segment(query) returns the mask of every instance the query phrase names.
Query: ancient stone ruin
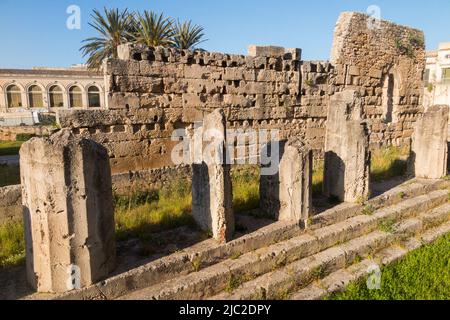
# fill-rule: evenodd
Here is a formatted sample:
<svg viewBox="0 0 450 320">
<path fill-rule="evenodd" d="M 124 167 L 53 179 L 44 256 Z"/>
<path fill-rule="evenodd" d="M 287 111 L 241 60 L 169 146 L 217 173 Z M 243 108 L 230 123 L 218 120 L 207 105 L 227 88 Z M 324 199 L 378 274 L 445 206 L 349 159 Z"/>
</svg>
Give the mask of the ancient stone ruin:
<svg viewBox="0 0 450 320">
<path fill-rule="evenodd" d="M 74 137 L 70 131 L 63 130 L 47 139 L 33 139 L 23 145 L 20 151 L 22 191 L 26 240 L 27 274 L 29 283 L 39 292 L 59 293 L 78 288 L 85 287 L 104 279 L 115 268 L 115 235 L 110 168 L 106 149 L 94 142 Z"/>
<path fill-rule="evenodd" d="M 199 159 L 194 157 L 192 183 L 192 210 L 194 218 L 200 227 L 204 230 L 212 232 L 213 237 L 221 242 L 225 242 L 233 239 L 234 229 L 234 217 L 232 209 L 232 189 L 230 173 L 230 165 L 227 164 L 226 123 L 225 117 L 222 110 L 219 109 L 204 117 L 200 133 L 202 146 L 195 150 L 201 153 Z"/>
<path fill-rule="evenodd" d="M 446 175 L 448 107 L 432 107 L 424 113 L 421 102 L 424 61 L 424 37 L 421 31 L 383 21 L 375 28 L 370 17 L 357 13 L 343 13 L 337 22 L 331 61 L 301 61 L 301 50 L 276 47 L 250 46 L 248 56 L 126 45 L 120 46 L 118 58 L 105 59 L 104 68 L 108 86 L 108 110 L 72 110 L 59 112 L 58 117 L 62 130 L 47 139 L 33 139 L 21 149 L 22 191 L 26 230 L 28 277 L 37 291 L 59 293 L 82 287 L 62 297 L 69 298 L 107 298 L 184 299 L 195 298 L 238 299 L 279 297 L 279 290 L 296 291 L 302 281 L 309 284 L 319 269 L 325 274 L 342 270 L 373 250 L 390 249 L 380 257 L 389 262 L 406 253 L 389 245 L 446 220 L 448 196 L 443 180 L 433 181 Z M 200 229 L 211 232 L 214 239 L 98 283 L 109 275 L 115 266 L 115 245 L 111 173 L 123 176 L 125 188 L 146 187 L 181 176 L 192 180 L 192 215 Z M 233 191 L 229 170 L 236 165 L 230 155 L 245 154 L 239 160 L 254 161 L 261 171 L 271 165 L 261 160 L 266 153 L 274 156 L 276 172 L 260 176 L 260 210 L 273 217 L 276 222 L 235 238 L 237 226 L 232 208 Z M 371 199 L 370 176 L 370 150 L 385 145 L 410 146 L 412 136 L 412 164 L 416 176 L 430 179 L 401 186 L 391 192 Z M 346 203 L 319 214 L 313 211 L 312 192 L 313 159 L 325 159 L 324 195 Z M 386 218 L 405 219 L 421 208 L 437 210 L 432 217 L 422 216 L 405 224 L 399 236 L 376 229 Z M 227 279 L 236 276 L 251 279 L 235 293 L 224 292 Z M 173 163 L 173 155 L 181 140 L 191 138 L 182 163 Z M 305 298 L 329 292 L 311 283 L 310 291 L 297 292 L 296 298 Z M 242 141 L 229 134 L 230 129 L 258 138 Z M 267 130 L 276 130 L 278 139 L 262 139 Z M 73 284 L 71 275 L 77 271 L 82 276 L 79 284 Z M 363 203 L 380 212 L 363 214 Z M 397 194 L 406 194 L 411 197 L 395 208 L 389 208 L 403 200 Z M 419 246 L 418 242 L 410 239 L 408 249 Z M 433 237 L 423 236 L 420 245 Z M 185 134 L 173 138 L 177 130 Z M 248 150 L 258 150 L 256 155 Z"/>
<path fill-rule="evenodd" d="M 324 194 L 329 197 L 337 197 L 340 201 L 351 202 L 364 201 L 368 199 L 370 194 L 369 186 L 370 170 L 370 162 L 369 139 L 366 125 L 362 120 L 361 99 L 356 91 L 352 90 L 347 90 L 336 94 L 330 98 L 330 102 L 327 124 L 325 143 Z"/>
<path fill-rule="evenodd" d="M 416 123 L 412 141 L 412 151 L 410 163 L 414 168 L 413 172 L 415 176 L 420 178 L 437 179 L 443 178 L 447 175 L 448 147 L 448 132 L 449 106 L 431 106 Z"/>
<path fill-rule="evenodd" d="M 272 175 L 260 175 L 260 196 L 261 208 L 267 215 L 272 216 L 279 221 L 294 221 L 306 227 L 312 211 L 312 175 L 313 157 L 312 150 L 299 139 L 293 139 L 286 142 L 281 142 L 282 146 L 280 152 L 280 163 L 276 174 Z"/>
</svg>

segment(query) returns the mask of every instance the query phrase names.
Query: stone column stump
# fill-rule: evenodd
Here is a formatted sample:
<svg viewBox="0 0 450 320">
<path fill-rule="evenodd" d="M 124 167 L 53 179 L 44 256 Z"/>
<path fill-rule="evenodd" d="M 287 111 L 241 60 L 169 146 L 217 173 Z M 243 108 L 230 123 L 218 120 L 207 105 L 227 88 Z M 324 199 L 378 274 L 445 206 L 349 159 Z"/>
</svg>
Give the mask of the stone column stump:
<svg viewBox="0 0 450 320">
<path fill-rule="evenodd" d="M 260 176 L 260 185 L 261 209 L 267 214 L 274 217 L 277 221 L 296 221 L 303 227 L 307 227 L 309 218 L 312 210 L 312 185 L 313 157 L 312 150 L 299 139 L 293 139 L 287 142 L 280 142 L 280 157 L 279 170 L 277 174 L 270 176 Z"/>
<path fill-rule="evenodd" d="M 344 202 L 349 202 L 353 203 L 367 200 L 370 195 L 369 183 L 370 175 L 370 163 L 369 136 L 366 124 L 361 119 L 361 105 L 359 95 L 353 90 L 348 90 L 336 94 L 330 98 L 329 108 L 327 121 L 325 143 L 325 158 L 323 191 L 325 196 L 334 197 Z"/>
<path fill-rule="evenodd" d="M 417 120 L 414 129 L 412 140 L 412 152 L 409 161 L 410 166 L 409 170 L 414 173 L 416 177 L 430 179 L 440 179 L 447 175 L 448 143 L 448 132 L 449 106 L 445 105 L 437 105 L 429 108 L 422 117 Z"/>
<path fill-rule="evenodd" d="M 92 141 L 74 137 L 69 131 L 63 130 L 47 138 L 34 138 L 23 145 L 20 151 L 21 178 L 25 228 L 27 277 L 29 282 L 38 292 L 49 293 L 61 293 L 85 287 L 105 279 L 115 266 L 115 238 L 114 217 L 109 159 L 106 149 Z"/>
<path fill-rule="evenodd" d="M 230 165 L 227 159 L 226 126 L 226 120 L 223 110 L 218 109 L 210 114 L 205 116 L 203 122 L 203 126 L 198 129 L 197 139 L 202 139 L 192 146 L 197 149 L 192 151 L 197 156 L 194 156 L 193 166 L 192 193 L 193 200 L 192 205 L 193 216 L 196 222 L 202 230 L 212 232 L 213 238 L 223 243 L 229 241 L 233 238 L 235 227 L 235 221 L 232 206 L 232 186 L 230 172 Z"/>
</svg>

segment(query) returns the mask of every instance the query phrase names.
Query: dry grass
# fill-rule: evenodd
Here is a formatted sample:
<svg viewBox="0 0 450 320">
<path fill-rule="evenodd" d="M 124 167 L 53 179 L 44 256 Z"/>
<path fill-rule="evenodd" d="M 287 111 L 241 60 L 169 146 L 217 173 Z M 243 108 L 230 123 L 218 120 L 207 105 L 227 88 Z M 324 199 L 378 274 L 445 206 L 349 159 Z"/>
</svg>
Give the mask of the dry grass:
<svg viewBox="0 0 450 320">
<path fill-rule="evenodd" d="M 401 148 L 395 147 L 383 147 L 372 152 L 371 173 L 371 177 L 373 181 L 378 182 L 391 179 L 391 178 L 405 175 L 407 170 L 407 158 L 409 154 L 409 149 L 406 147 Z"/>
<path fill-rule="evenodd" d="M 12 165 L 0 164 L 0 187 L 2 187 L 12 185 L 20 184 L 20 169 L 18 165 Z"/>
<path fill-rule="evenodd" d="M 25 254 L 25 248 L 24 237 L 23 224 L 20 222 L 11 222 L 0 226 L 0 268 L 22 264 L 24 262 Z"/>
<path fill-rule="evenodd" d="M 247 212 L 259 208 L 259 190 L 260 172 L 258 167 L 252 166 L 247 166 L 231 172 L 233 191 L 233 206 L 234 212 L 238 213 Z"/>
<path fill-rule="evenodd" d="M 175 228 L 180 226 L 193 224 L 191 212 L 191 185 L 186 181 L 179 180 L 155 192 L 137 192 L 128 197 L 115 197 L 116 206 L 115 207 L 116 232 L 119 240 L 123 240 L 131 238 L 138 238 L 142 240 L 148 240 L 152 233 Z"/>
<path fill-rule="evenodd" d="M 324 174 L 324 161 L 322 160 L 315 160 L 313 166 L 312 187 L 313 196 L 318 195 L 322 193 Z"/>
<path fill-rule="evenodd" d="M 11 155 L 18 155 L 21 145 L 25 142 L 21 141 L 0 141 L 0 156 Z"/>
</svg>

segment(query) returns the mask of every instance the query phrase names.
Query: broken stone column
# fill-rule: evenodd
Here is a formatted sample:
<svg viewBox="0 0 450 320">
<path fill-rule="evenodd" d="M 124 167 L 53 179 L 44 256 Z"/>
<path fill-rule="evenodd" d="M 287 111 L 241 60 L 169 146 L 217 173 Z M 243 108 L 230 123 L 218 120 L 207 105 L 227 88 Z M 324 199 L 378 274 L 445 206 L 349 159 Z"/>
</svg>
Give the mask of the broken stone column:
<svg viewBox="0 0 450 320">
<path fill-rule="evenodd" d="M 362 110 L 360 97 L 355 90 L 348 90 L 336 94 L 330 98 L 326 130 L 325 145 L 325 157 L 324 180 L 323 188 L 325 196 L 330 197 L 335 197 L 341 201 L 354 203 L 367 200 L 370 195 L 369 183 L 370 177 L 370 162 L 369 139 L 368 131 L 366 125 L 361 119 Z"/>
<path fill-rule="evenodd" d="M 115 230 L 112 194 L 111 174 L 107 150 L 93 141 L 77 138 L 68 131 L 63 130 L 47 138 L 35 138 L 25 143 L 20 150 L 21 182 L 22 186 L 22 201 L 24 209 L 27 275 L 28 281 L 38 292 L 51 293 L 60 293 L 88 286 L 106 278 L 115 266 Z"/>
<path fill-rule="evenodd" d="M 410 172 L 414 172 L 415 176 L 419 178 L 435 179 L 439 179 L 447 175 L 448 142 L 448 130 L 449 108 L 447 105 L 438 105 L 430 107 L 424 114 L 423 117 L 419 118 L 416 122 L 412 139 L 412 154 L 409 162 L 410 166 Z"/>
<path fill-rule="evenodd" d="M 231 240 L 233 236 L 235 227 L 235 222 L 232 207 L 232 188 L 230 172 L 230 165 L 227 159 L 226 126 L 226 120 L 223 110 L 218 109 L 210 114 L 205 116 L 203 120 L 203 126 L 199 128 L 196 135 L 197 139 L 202 141 L 193 144 L 195 156 L 193 166 L 192 195 L 193 199 L 192 204 L 193 217 L 201 229 L 212 232 L 213 238 L 223 243 Z"/>
<path fill-rule="evenodd" d="M 276 220 L 283 221 L 295 221 L 306 228 L 312 208 L 312 183 L 313 157 L 312 150 L 299 139 L 293 139 L 286 143 L 282 143 L 280 157 L 279 170 L 277 174 L 270 176 L 266 176 L 262 175 L 260 179 L 260 187 L 261 209 L 267 214 L 275 217 Z"/>
</svg>

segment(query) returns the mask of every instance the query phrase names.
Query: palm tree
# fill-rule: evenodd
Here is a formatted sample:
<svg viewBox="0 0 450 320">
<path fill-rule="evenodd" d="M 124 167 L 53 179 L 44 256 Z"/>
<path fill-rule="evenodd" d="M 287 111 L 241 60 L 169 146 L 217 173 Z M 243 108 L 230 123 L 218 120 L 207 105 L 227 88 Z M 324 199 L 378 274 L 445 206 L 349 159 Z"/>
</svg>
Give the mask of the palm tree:
<svg viewBox="0 0 450 320">
<path fill-rule="evenodd" d="M 178 20 L 174 27 L 174 34 L 173 38 L 174 46 L 179 49 L 192 49 L 199 44 L 207 40 L 201 40 L 204 36 L 204 28 L 201 26 L 193 24 L 190 20 L 182 23 Z"/>
<path fill-rule="evenodd" d="M 157 15 L 154 11 L 144 11 L 144 14 L 138 14 L 136 18 L 136 23 L 135 27 L 136 29 L 132 36 L 135 43 L 144 45 L 149 46 L 167 46 L 172 44 L 173 30 L 172 26 L 174 21 L 170 18 L 164 17 L 164 14 Z"/>
<path fill-rule="evenodd" d="M 132 30 L 133 24 L 133 17 L 127 10 L 119 11 L 119 9 L 110 9 L 104 8 L 104 16 L 99 11 L 95 10 L 91 16 L 94 21 L 88 24 L 99 32 L 99 37 L 94 37 L 83 40 L 86 44 L 79 50 L 83 52 L 83 56 L 89 56 L 87 63 L 90 68 L 99 69 L 104 58 L 113 57 L 117 58 L 117 47 L 121 44 L 128 42 L 130 39 L 130 30 Z"/>
</svg>

